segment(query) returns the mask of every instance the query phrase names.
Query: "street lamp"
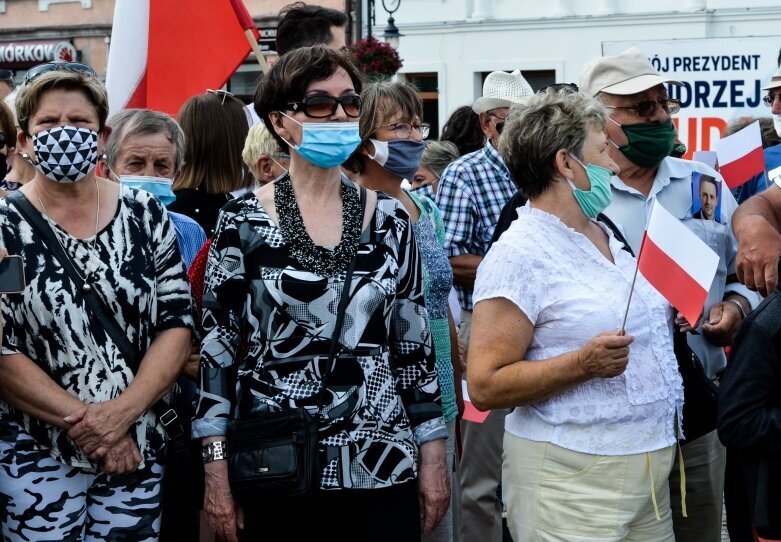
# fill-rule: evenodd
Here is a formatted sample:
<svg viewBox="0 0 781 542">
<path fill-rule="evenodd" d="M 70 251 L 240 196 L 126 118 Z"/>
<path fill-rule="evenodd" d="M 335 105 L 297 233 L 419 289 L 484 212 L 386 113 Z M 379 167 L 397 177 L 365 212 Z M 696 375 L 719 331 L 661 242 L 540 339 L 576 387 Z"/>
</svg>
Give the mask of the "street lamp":
<svg viewBox="0 0 781 542">
<path fill-rule="evenodd" d="M 398 49 L 399 43 L 399 38 L 403 36 L 395 25 L 395 21 L 393 14 L 399 9 L 401 0 L 382 0 L 382 5 L 389 16 L 387 21 L 387 25 L 384 30 L 382 36 L 385 42 L 395 49 Z M 371 37 L 371 31 L 372 27 L 375 23 L 375 0 L 368 0 L 369 23 L 368 32 L 368 36 Z"/>
</svg>

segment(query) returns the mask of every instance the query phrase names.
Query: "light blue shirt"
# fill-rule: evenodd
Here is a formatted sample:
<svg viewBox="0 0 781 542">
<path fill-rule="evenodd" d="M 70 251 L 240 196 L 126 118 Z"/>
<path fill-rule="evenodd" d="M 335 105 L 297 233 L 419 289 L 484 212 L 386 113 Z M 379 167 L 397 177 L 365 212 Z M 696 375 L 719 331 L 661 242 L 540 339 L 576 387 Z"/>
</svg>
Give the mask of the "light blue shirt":
<svg viewBox="0 0 781 542">
<path fill-rule="evenodd" d="M 737 242 L 731 228 L 731 218 L 737 207 L 737 202 L 719 173 L 707 165 L 697 162 L 668 157 L 661 162 L 648 197 L 626 184 L 617 175 L 612 178 L 613 200 L 604 213 L 623 229 L 626 238 L 634 253 L 638 255 L 649 216 L 655 200 L 678 219 L 687 222 L 693 218 L 692 183 L 692 174 L 696 172 L 711 176 L 722 183 L 720 207 L 720 221 L 724 227 L 720 236 L 694 224 L 689 227 L 719 255 L 720 262 L 705 305 L 706 317 L 712 305 L 721 301 L 726 293 L 736 293 L 746 298 L 753 309 L 760 302 L 759 295 L 737 282 L 726 284 L 727 277 L 735 272 L 735 261 L 737 250 Z M 699 357 L 707 373 L 712 376 L 726 366 L 726 355 L 721 347 L 712 344 L 703 336 L 701 324 L 698 335 L 687 334 L 689 345 Z M 718 236 L 718 247 L 714 245 Z"/>
<path fill-rule="evenodd" d="M 204 231 L 196 221 L 185 215 L 169 211 L 168 214 L 174 227 L 178 246 L 183 260 L 188 270 L 198 252 L 206 241 L 206 236 Z"/>
</svg>

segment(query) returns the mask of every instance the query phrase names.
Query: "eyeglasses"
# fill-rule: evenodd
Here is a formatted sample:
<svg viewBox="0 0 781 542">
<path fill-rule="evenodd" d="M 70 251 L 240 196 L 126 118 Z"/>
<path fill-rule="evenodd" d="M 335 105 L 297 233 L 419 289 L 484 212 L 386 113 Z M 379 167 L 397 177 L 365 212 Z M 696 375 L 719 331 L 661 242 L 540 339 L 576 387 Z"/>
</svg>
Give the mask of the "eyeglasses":
<svg viewBox="0 0 781 542">
<path fill-rule="evenodd" d="M 781 99 L 781 93 L 777 93 L 775 94 L 769 94 L 763 97 L 762 99 L 766 106 L 772 106 L 776 98 L 777 98 Z"/>
<path fill-rule="evenodd" d="M 492 111 L 488 111 L 487 114 L 492 117 L 493 117 L 499 120 L 495 124 L 496 129 L 497 133 L 501 134 L 504 127 L 507 116 L 502 116 L 498 115 Z"/>
<path fill-rule="evenodd" d="M 356 94 L 338 97 L 327 95 L 314 95 L 305 97 L 302 101 L 287 104 L 288 109 L 296 112 L 301 111 L 308 117 L 313 118 L 325 118 L 335 114 L 338 106 L 341 105 L 344 112 L 348 117 L 357 118 L 360 114 L 362 102 L 360 96 Z"/>
<path fill-rule="evenodd" d="M 30 82 L 44 73 L 55 71 L 62 71 L 85 74 L 86 76 L 97 77 L 95 70 L 90 66 L 86 64 L 75 62 L 50 62 L 35 66 L 29 70 L 27 72 L 24 79 L 25 84 Z"/>
<path fill-rule="evenodd" d="M 547 85 L 539 89 L 537 92 L 539 94 L 545 93 L 548 89 L 556 92 L 563 90 L 571 92 L 578 92 L 579 90 L 578 86 L 573 83 L 554 83 L 556 84 Z"/>
<path fill-rule="evenodd" d="M 425 122 L 419 123 L 398 122 L 382 125 L 380 127 L 394 130 L 396 136 L 401 139 L 409 138 L 412 131 L 414 129 L 419 132 L 422 138 L 426 139 L 430 132 L 431 125 Z"/>
<path fill-rule="evenodd" d="M 627 109 L 634 110 L 638 116 L 645 117 L 651 117 L 659 106 L 666 114 L 675 114 L 679 112 L 681 108 L 681 104 L 680 100 L 674 99 L 666 99 L 659 101 L 645 101 L 636 103 L 634 106 L 607 106 L 608 108 L 615 109 Z"/>
<path fill-rule="evenodd" d="M 234 94 L 226 90 L 221 89 L 217 90 L 211 89 L 206 89 L 207 94 L 208 93 L 217 95 L 218 97 L 222 96 L 222 100 L 221 105 L 224 105 L 226 97 L 231 96 L 229 97 L 234 97 Z"/>
<path fill-rule="evenodd" d="M 287 153 L 277 152 L 271 154 L 269 157 L 289 160 L 291 156 Z"/>
</svg>

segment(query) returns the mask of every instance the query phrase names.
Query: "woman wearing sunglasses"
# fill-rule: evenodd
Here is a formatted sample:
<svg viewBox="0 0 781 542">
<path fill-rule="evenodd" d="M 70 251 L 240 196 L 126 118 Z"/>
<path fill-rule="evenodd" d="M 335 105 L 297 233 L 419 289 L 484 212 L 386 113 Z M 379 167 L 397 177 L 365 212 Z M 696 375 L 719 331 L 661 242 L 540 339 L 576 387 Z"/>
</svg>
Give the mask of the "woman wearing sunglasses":
<svg viewBox="0 0 781 542">
<path fill-rule="evenodd" d="M 3 305 L 3 346 L 0 357 L 0 497 L 5 505 L 2 520 L 3 539 L 13 540 L 157 540 L 160 523 L 160 482 L 164 471 L 161 454 L 166 435 L 156 412 L 166 412 L 162 400 L 185 363 L 192 328 L 191 299 L 184 266 L 175 244 L 175 233 L 161 203 L 146 192 L 129 189 L 95 175 L 95 167 L 110 130 L 106 123 L 109 97 L 90 66 L 77 63 L 50 63 L 30 69 L 15 101 L 19 123 L 18 145 L 35 164 L 35 178 L 0 202 L 0 245 L 24 258 L 27 287 L 21 295 L 7 295 Z M 104 305 L 102 317 L 94 306 Z M 122 334 L 109 331 L 113 324 Z"/>
<path fill-rule="evenodd" d="M 218 538 L 237 540 L 237 528 L 243 528 L 248 541 L 267 536 L 270 522 L 284 526 L 286 538 L 297 540 L 414 541 L 441 518 L 447 494 L 446 479 L 438 474 L 444 459 L 446 429 L 442 416 L 434 358 L 424 303 L 421 264 L 408 213 L 400 203 L 382 194 L 359 190 L 341 173 L 340 166 L 360 144 L 357 120 L 362 109 L 360 76 L 345 55 L 321 46 L 301 48 L 283 55 L 268 73 L 255 106 L 266 125 L 290 155 L 289 173 L 222 208 L 209 258 L 205 288 L 200 398 L 194 426 L 195 435 L 203 438 L 206 476 L 205 513 Z M 318 420 L 320 485 L 313 495 L 241 505 L 233 500 L 224 453 L 228 420 L 303 407 Z M 354 269 L 347 293 L 344 323 L 336 338 L 336 361 L 328 363 L 340 301 L 352 264 Z"/>
</svg>

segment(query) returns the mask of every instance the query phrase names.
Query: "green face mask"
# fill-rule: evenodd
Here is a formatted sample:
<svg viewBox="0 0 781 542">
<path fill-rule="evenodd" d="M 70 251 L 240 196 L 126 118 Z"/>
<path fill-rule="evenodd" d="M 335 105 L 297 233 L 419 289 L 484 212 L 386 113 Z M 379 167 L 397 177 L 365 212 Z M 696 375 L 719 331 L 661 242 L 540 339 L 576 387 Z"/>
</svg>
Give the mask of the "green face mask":
<svg viewBox="0 0 781 542">
<path fill-rule="evenodd" d="M 673 148 L 676 131 L 671 119 L 661 123 L 643 123 L 627 125 L 622 125 L 610 118 L 608 119 L 622 128 L 628 139 L 628 143 L 620 147 L 614 144 L 628 159 L 638 166 L 648 168 L 657 166 L 665 157 L 669 156 Z"/>
<path fill-rule="evenodd" d="M 682 158 L 685 153 L 686 155 L 687 149 L 686 144 L 682 143 L 675 143 L 671 152 L 670 156 L 677 158 Z"/>
</svg>

